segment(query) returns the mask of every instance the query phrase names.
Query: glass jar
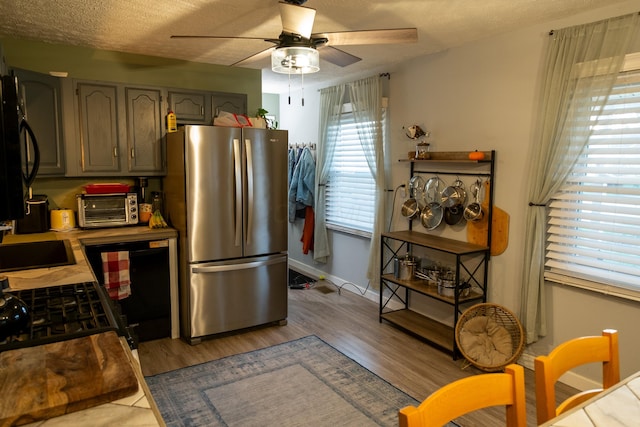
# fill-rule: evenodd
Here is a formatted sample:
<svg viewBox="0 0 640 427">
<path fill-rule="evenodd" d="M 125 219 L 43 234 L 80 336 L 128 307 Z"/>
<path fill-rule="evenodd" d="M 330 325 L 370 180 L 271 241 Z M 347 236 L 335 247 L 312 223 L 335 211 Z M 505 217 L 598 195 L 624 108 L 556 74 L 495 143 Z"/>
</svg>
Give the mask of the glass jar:
<svg viewBox="0 0 640 427">
<path fill-rule="evenodd" d="M 429 150 L 430 144 L 424 141 L 422 141 L 416 145 L 416 159 L 424 160 L 430 158 L 430 155 Z"/>
</svg>

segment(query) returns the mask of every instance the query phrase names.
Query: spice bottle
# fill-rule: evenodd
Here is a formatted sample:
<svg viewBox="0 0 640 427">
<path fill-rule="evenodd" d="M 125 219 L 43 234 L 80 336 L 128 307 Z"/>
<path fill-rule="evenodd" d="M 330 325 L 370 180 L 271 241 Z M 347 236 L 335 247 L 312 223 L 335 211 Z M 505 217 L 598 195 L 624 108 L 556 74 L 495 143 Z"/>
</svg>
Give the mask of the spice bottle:
<svg viewBox="0 0 640 427">
<path fill-rule="evenodd" d="M 172 110 L 169 110 L 169 112 L 167 115 L 167 132 L 171 133 L 177 131 L 177 118 L 175 114 Z"/>
</svg>

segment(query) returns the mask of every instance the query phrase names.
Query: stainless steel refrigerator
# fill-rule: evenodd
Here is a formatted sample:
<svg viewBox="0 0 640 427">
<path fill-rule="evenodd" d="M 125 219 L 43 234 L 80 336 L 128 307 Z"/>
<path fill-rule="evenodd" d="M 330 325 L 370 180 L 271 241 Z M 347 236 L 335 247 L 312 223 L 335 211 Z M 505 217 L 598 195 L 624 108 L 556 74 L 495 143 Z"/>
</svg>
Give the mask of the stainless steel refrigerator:
<svg viewBox="0 0 640 427">
<path fill-rule="evenodd" d="M 287 167 L 288 131 L 276 130 L 188 125 L 167 136 L 167 176 L 163 179 L 167 221 L 180 232 L 180 303 L 181 335 L 193 345 L 206 336 L 274 322 L 285 324 L 287 315 L 287 277 L 288 273 L 287 250 Z"/>
</svg>

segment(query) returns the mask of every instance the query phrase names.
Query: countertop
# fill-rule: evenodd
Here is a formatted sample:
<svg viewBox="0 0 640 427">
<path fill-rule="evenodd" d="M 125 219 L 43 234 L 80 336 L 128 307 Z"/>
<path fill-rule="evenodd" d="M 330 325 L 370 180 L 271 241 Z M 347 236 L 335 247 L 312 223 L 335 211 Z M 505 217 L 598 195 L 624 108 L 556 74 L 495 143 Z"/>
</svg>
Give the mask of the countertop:
<svg viewBox="0 0 640 427">
<path fill-rule="evenodd" d="M 9 278 L 9 285 L 11 289 L 29 289 L 74 283 L 96 281 L 82 249 L 84 245 L 90 245 L 119 242 L 127 242 L 145 240 L 157 240 L 173 238 L 177 238 L 178 234 L 176 230 L 171 228 L 157 229 L 151 229 L 146 226 L 136 226 L 134 227 L 125 227 L 89 230 L 81 230 L 77 229 L 65 232 L 52 232 L 4 236 L 2 243 L 6 244 L 50 240 L 69 240 L 77 263 L 73 265 L 24 270 L 2 273 Z"/>
<path fill-rule="evenodd" d="M 77 263 L 73 265 L 16 271 L 3 273 L 9 278 L 10 289 L 29 289 L 82 282 L 93 282 L 95 278 L 84 254 L 83 245 L 146 240 L 157 240 L 177 238 L 178 234 L 176 230 L 170 228 L 162 229 L 151 229 L 145 226 L 87 230 L 75 230 L 64 232 L 53 232 L 19 235 L 8 235 L 3 238 L 3 244 L 49 240 L 69 240 Z M 122 344 L 138 379 L 139 388 L 137 393 L 126 398 L 84 410 L 27 425 L 32 427 L 79 426 L 111 426 L 116 425 L 139 426 L 161 426 L 165 425 L 144 379 L 139 363 L 136 350 L 131 351 L 123 338 L 121 338 Z"/>
</svg>

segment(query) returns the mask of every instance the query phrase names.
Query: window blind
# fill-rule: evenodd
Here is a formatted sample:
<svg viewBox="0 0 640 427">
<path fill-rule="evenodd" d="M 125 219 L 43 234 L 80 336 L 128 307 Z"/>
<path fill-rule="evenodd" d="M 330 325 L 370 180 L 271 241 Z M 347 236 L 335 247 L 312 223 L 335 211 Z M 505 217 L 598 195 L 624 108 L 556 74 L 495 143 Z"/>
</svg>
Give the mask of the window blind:
<svg viewBox="0 0 640 427">
<path fill-rule="evenodd" d="M 367 163 L 359 138 L 352 112 L 348 111 L 342 114 L 338 132 L 338 137 L 335 151 L 326 188 L 326 216 L 328 226 L 334 226 L 339 229 L 354 230 L 368 233 L 372 233 L 375 209 L 375 182 Z"/>
<path fill-rule="evenodd" d="M 625 289 L 636 295 L 640 292 L 640 71 L 620 74 L 602 114 L 591 116 L 591 135 L 586 147 L 565 184 L 551 201 L 548 220 L 548 235 L 546 259 L 546 267 L 550 273 L 588 280 L 602 285 L 618 287 L 623 295 Z"/>
</svg>

